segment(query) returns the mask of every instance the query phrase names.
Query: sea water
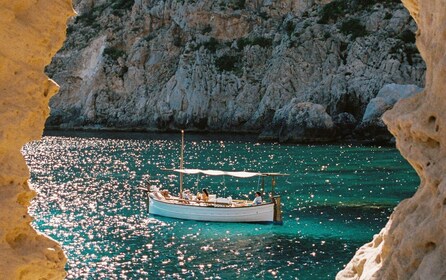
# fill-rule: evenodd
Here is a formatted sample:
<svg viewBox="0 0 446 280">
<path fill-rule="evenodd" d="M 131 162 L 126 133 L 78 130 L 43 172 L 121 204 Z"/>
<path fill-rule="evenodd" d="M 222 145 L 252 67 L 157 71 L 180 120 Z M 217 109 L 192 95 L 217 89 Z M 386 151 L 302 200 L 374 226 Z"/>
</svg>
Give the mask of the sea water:
<svg viewBox="0 0 446 280">
<path fill-rule="evenodd" d="M 66 267 L 69 279 L 333 279 L 338 271 L 352 258 L 358 247 L 367 242 L 384 226 L 397 203 L 413 194 L 420 181 L 415 173 L 395 148 L 352 145 L 283 145 L 271 143 L 259 143 L 247 137 L 233 136 L 186 135 L 185 168 L 191 168 L 288 173 L 287 177 L 278 177 L 276 191 L 282 197 L 283 225 L 214 223 L 180 220 L 148 215 L 145 193 L 138 188 L 143 181 L 178 194 L 178 175 L 162 169 L 179 167 L 180 139 L 178 134 L 114 134 L 70 133 L 72 134 L 46 136 L 40 141 L 29 143 L 22 150 L 31 171 L 31 183 L 38 193 L 29 211 L 35 218 L 33 226 L 61 243 L 68 258 Z M 219 196 L 237 199 L 252 199 L 261 186 L 260 178 L 243 179 L 227 177 L 192 176 L 185 176 L 185 187 L 195 193 L 204 188 Z"/>
</svg>

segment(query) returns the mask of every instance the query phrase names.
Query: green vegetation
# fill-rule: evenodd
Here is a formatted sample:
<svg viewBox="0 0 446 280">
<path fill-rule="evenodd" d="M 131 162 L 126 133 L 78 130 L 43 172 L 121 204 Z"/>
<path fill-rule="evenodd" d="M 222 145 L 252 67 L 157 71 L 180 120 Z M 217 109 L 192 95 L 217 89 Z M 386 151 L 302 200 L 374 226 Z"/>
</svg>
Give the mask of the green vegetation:
<svg viewBox="0 0 446 280">
<path fill-rule="evenodd" d="M 215 64 L 217 68 L 221 71 L 233 71 L 237 70 L 237 62 L 241 61 L 240 60 L 240 58 L 234 55 L 224 55 L 216 59 Z"/>
<path fill-rule="evenodd" d="M 345 64 L 347 63 L 348 50 L 348 46 L 349 46 L 347 42 L 342 42 L 341 40 L 339 48 L 340 52 L 340 57 L 342 60 L 344 65 Z"/>
<path fill-rule="evenodd" d="M 203 46 L 207 49 L 213 53 L 215 53 L 218 48 L 220 43 L 219 42 L 218 40 L 212 37 L 209 40 L 209 41 L 202 43 L 202 47 Z"/>
<path fill-rule="evenodd" d="M 329 31 L 325 31 L 324 34 L 324 39 L 329 39 L 331 37 L 331 33 Z"/>
<path fill-rule="evenodd" d="M 202 34 L 206 34 L 212 31 L 212 29 L 211 25 L 206 25 L 202 30 Z"/>
<path fill-rule="evenodd" d="M 66 32 L 67 32 L 67 36 L 73 32 L 74 32 L 75 29 L 73 25 L 72 24 L 68 24 Z"/>
<path fill-rule="evenodd" d="M 219 47 L 220 49 L 221 43 L 215 38 L 211 37 L 208 41 L 200 43 L 199 43 L 192 48 L 194 51 L 199 49 L 202 46 L 206 49 L 213 53 L 215 53 L 216 52 Z"/>
<path fill-rule="evenodd" d="M 389 50 L 389 54 L 401 54 L 405 55 L 407 61 L 411 66 L 413 63 L 413 58 L 415 55 L 419 55 L 419 52 L 415 44 L 416 38 L 415 34 L 411 31 L 407 29 L 400 34 L 394 39 L 398 39 L 397 40 L 394 46 Z"/>
<path fill-rule="evenodd" d="M 326 24 L 330 22 L 336 22 L 339 17 L 343 17 L 344 15 L 347 11 L 349 7 L 349 1 L 343 0 L 336 0 L 334 1 L 329 3 L 324 6 L 321 11 L 321 16 L 318 22 L 322 24 Z"/>
<path fill-rule="evenodd" d="M 86 26 L 89 26 L 94 29 L 98 29 L 100 26 L 97 19 L 102 13 L 106 6 L 102 5 L 97 7 L 96 7 L 89 11 L 79 15 L 75 17 L 75 24 L 82 24 Z"/>
<path fill-rule="evenodd" d="M 134 0 L 114 0 L 111 5 L 112 10 L 113 8 L 112 14 L 116 15 L 117 16 L 123 16 L 125 12 L 130 10 L 133 6 L 134 4 Z"/>
<path fill-rule="evenodd" d="M 179 36 L 174 36 L 173 39 L 173 45 L 177 47 L 181 47 L 183 46 L 183 42 L 181 36 L 177 35 Z"/>
<path fill-rule="evenodd" d="M 258 16 L 265 20 L 268 20 L 269 18 L 269 16 L 267 12 L 263 11 L 262 11 L 258 13 Z"/>
<path fill-rule="evenodd" d="M 256 37 L 251 39 L 249 38 L 241 38 L 237 40 L 237 46 L 239 50 L 245 49 L 244 48 L 245 46 L 250 45 L 258 45 L 263 48 L 267 47 L 271 47 L 272 45 L 273 40 L 271 38 L 261 37 Z"/>
<path fill-rule="evenodd" d="M 350 19 L 343 22 L 340 28 L 341 32 L 347 35 L 351 35 L 352 39 L 354 39 L 358 37 L 362 37 L 367 35 L 367 31 L 364 25 L 362 25 L 359 19 Z"/>
<path fill-rule="evenodd" d="M 123 16 L 124 12 L 130 10 L 134 4 L 134 0 L 114 0 L 109 3 L 103 4 L 95 7 L 91 9 L 91 10 L 80 15 L 75 18 L 75 22 L 76 24 L 80 23 L 85 25 L 90 26 L 94 29 L 101 27 L 97 19 L 109 6 L 113 10 L 112 14 L 119 16 Z"/>
<path fill-rule="evenodd" d="M 114 47 L 108 47 L 104 49 L 103 53 L 104 55 L 109 57 L 114 60 L 116 60 L 120 57 L 122 57 L 126 55 L 126 52 L 118 48 Z"/>
<path fill-rule="evenodd" d="M 287 31 L 289 37 L 290 36 L 293 34 L 293 33 L 295 29 L 295 23 L 291 21 L 288 21 L 285 26 L 285 30 Z"/>
<path fill-rule="evenodd" d="M 134 0 L 114 0 L 111 5 L 111 8 L 116 9 L 129 10 L 133 7 L 134 3 Z"/>
<path fill-rule="evenodd" d="M 187 0 L 188 4 L 194 4 L 198 1 L 195 0 Z M 175 0 L 175 2 L 183 4 L 185 3 L 185 0 Z"/>
<path fill-rule="evenodd" d="M 393 6 L 402 2 L 399 0 L 336 0 L 327 4 L 321 9 L 320 16 L 318 23 L 322 24 L 326 24 L 332 22 L 336 22 L 339 18 L 343 18 L 347 14 L 352 14 L 367 10 L 379 3 L 380 4 L 388 6 Z"/>
<path fill-rule="evenodd" d="M 416 37 L 415 33 L 410 30 L 407 29 L 402 32 L 402 33 L 398 35 L 398 39 L 399 39 L 406 43 L 415 43 L 416 39 Z"/>
<path fill-rule="evenodd" d="M 232 0 L 228 2 L 230 3 L 226 3 L 225 1 L 220 1 L 219 4 L 220 9 L 224 10 L 228 8 L 231 8 L 235 10 L 241 10 L 246 8 L 246 0 Z"/>
<path fill-rule="evenodd" d="M 234 10 L 241 10 L 246 8 L 246 0 L 235 0 L 232 2 L 232 6 Z"/>
<path fill-rule="evenodd" d="M 401 41 L 400 41 L 394 45 L 389 51 L 390 54 L 401 54 L 405 55 L 406 59 L 410 66 L 411 65 L 413 64 L 413 59 L 414 55 L 418 55 L 420 53 L 414 44 L 405 44 Z"/>
</svg>

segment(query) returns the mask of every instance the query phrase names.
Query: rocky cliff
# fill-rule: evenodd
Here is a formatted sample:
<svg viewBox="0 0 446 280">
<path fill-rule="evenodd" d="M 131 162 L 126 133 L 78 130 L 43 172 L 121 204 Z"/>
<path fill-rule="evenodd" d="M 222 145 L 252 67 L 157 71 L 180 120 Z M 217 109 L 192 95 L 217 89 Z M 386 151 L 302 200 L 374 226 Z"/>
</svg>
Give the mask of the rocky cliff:
<svg viewBox="0 0 446 280">
<path fill-rule="evenodd" d="M 397 147 L 414 168 L 421 178 L 419 189 L 413 197 L 402 202 L 398 205 L 385 228 L 374 237 L 373 241 L 361 247 L 346 268 L 337 275 L 337 279 L 446 279 L 446 183 L 445 178 L 446 160 L 446 112 L 445 85 L 446 69 L 446 34 L 445 30 L 446 16 L 446 0 L 423 1 L 419 0 L 402 0 L 418 24 L 417 45 L 427 65 L 426 84 L 424 92 L 399 102 L 393 109 L 384 115 L 384 120 L 397 140 Z"/>
<path fill-rule="evenodd" d="M 51 100 L 51 115 L 47 127 L 69 128 L 168 130 L 182 128 L 194 130 L 263 132 L 264 139 L 280 139 L 290 141 L 308 141 L 327 140 L 351 136 L 362 118 L 367 104 L 386 83 L 423 85 L 425 66 L 414 44 L 416 25 L 398 0 L 373 1 L 353 0 L 318 1 L 314 0 L 289 1 L 277 0 L 164 0 L 80 0 L 75 4 L 80 15 L 70 24 L 68 37 L 62 50 L 56 55 L 46 72 L 61 85 L 60 93 Z M 274 119 L 280 120 L 289 115 L 283 111 L 297 107 L 306 109 L 293 118 L 322 115 L 290 126 L 292 120 L 284 121 L 285 128 L 281 130 L 281 124 L 269 125 Z M 279 131 L 290 131 L 291 135 L 280 135 L 273 127 L 279 127 Z"/>
<path fill-rule="evenodd" d="M 70 0 L 53 1 L 49 0 L 32 1 L 24 0 L 12 1 L 0 0 L 0 7 L 0 86 L 0 186 L 0 279 L 60 279 L 64 277 L 65 256 L 58 244 L 44 235 L 37 233 L 30 225 L 32 218 L 28 215 L 27 208 L 34 192 L 28 185 L 27 181 L 29 174 L 25 161 L 20 151 L 25 143 L 41 137 L 45 120 L 49 112 L 48 103 L 50 98 L 59 87 L 44 74 L 44 66 L 50 63 L 51 58 L 62 45 L 65 36 L 66 22 L 68 17 L 74 14 Z"/>
</svg>

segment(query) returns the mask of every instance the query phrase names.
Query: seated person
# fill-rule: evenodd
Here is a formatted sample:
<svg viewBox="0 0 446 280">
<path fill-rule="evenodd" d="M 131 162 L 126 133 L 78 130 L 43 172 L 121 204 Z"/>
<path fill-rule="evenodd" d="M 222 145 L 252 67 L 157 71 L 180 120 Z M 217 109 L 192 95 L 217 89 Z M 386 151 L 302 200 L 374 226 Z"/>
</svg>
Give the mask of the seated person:
<svg viewBox="0 0 446 280">
<path fill-rule="evenodd" d="M 164 196 L 158 191 L 156 192 L 152 192 L 151 195 L 153 197 L 154 197 L 159 200 L 165 200 Z M 153 193 L 153 196 L 152 195 Z"/>
<path fill-rule="evenodd" d="M 170 194 L 168 190 L 164 189 L 160 191 L 162 192 L 161 193 L 165 199 L 169 199 L 170 198 Z"/>
<path fill-rule="evenodd" d="M 189 200 L 192 200 L 192 196 L 190 190 L 186 189 L 183 193 L 183 198 L 185 203 L 188 204 L 189 204 Z"/>
<path fill-rule="evenodd" d="M 209 198 L 209 194 L 207 190 L 207 189 L 204 188 L 202 191 L 201 198 L 204 202 L 207 202 Z"/>
<path fill-rule="evenodd" d="M 262 197 L 260 192 L 256 192 L 255 195 L 255 197 L 252 203 L 254 205 L 261 205 L 262 203 Z"/>
<path fill-rule="evenodd" d="M 187 200 L 191 200 L 192 196 L 190 190 L 186 189 L 183 193 L 183 199 Z"/>
</svg>

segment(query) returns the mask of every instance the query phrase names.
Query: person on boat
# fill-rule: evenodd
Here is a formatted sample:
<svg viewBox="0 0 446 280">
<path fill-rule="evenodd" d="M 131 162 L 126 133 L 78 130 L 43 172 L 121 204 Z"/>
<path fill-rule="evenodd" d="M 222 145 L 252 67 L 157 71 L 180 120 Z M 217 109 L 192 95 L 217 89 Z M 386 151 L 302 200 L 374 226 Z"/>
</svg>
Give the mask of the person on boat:
<svg viewBox="0 0 446 280">
<path fill-rule="evenodd" d="M 187 200 L 191 200 L 191 193 L 189 189 L 186 189 L 183 193 L 183 199 Z"/>
<path fill-rule="evenodd" d="M 161 193 L 165 199 L 169 199 L 170 198 L 170 194 L 168 190 L 164 189 L 161 191 Z"/>
<path fill-rule="evenodd" d="M 189 204 L 189 200 L 193 199 L 192 198 L 192 196 L 190 190 L 186 189 L 183 193 L 183 197 L 184 201 L 185 204 Z"/>
<path fill-rule="evenodd" d="M 202 189 L 201 199 L 205 202 L 207 202 L 209 198 L 209 194 L 207 190 L 208 189 L 203 188 L 205 189 Z"/>
<path fill-rule="evenodd" d="M 161 193 L 160 191 L 155 191 L 157 192 L 153 192 L 149 194 L 153 197 L 154 197 L 159 200 L 165 200 L 165 198 Z"/>
<path fill-rule="evenodd" d="M 255 197 L 252 203 L 254 205 L 258 205 L 262 204 L 262 198 L 261 193 L 257 191 L 255 194 Z"/>
</svg>

